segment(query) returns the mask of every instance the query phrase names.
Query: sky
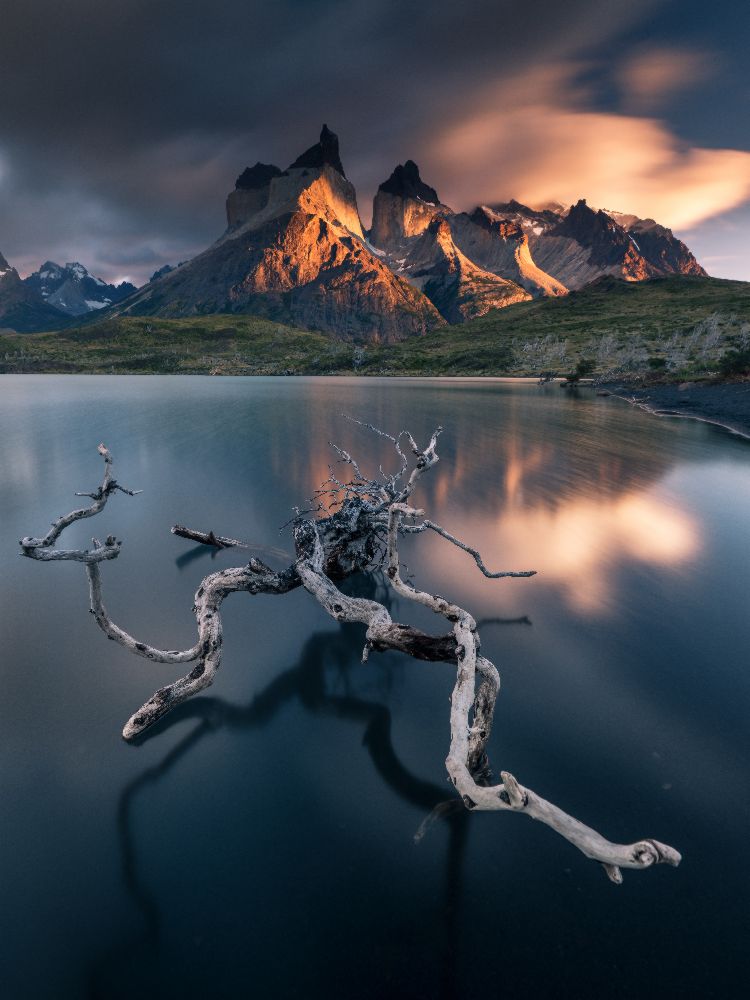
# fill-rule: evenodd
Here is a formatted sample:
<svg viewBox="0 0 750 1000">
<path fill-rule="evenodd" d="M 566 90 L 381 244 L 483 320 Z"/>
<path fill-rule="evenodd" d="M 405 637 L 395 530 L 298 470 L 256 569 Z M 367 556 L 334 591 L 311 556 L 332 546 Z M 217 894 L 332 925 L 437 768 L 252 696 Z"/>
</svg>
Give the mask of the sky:
<svg viewBox="0 0 750 1000">
<path fill-rule="evenodd" d="M 514 197 L 527 203 L 588 201 L 590 205 L 656 218 L 687 242 L 711 275 L 750 280 L 750 4 L 731 0 L 541 0 L 273 0 L 200 0 L 5 0 L 0 31 L 0 251 L 25 275 L 49 258 L 59 263 L 78 260 L 107 280 L 144 282 L 160 265 L 184 260 L 208 246 L 225 228 L 224 200 L 241 170 L 259 160 L 285 167 L 316 139 L 323 121 L 339 134 L 344 168 L 357 189 L 361 214 L 368 221 L 374 192 L 396 164 L 413 158 L 444 203 L 461 210 Z"/>
</svg>

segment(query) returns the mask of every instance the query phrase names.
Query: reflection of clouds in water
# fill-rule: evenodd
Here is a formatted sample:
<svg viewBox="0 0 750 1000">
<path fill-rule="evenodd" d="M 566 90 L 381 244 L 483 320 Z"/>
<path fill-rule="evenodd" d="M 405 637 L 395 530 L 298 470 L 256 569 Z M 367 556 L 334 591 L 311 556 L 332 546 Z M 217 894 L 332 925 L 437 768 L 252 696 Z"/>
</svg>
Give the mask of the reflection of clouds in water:
<svg viewBox="0 0 750 1000">
<path fill-rule="evenodd" d="M 568 402 L 527 393 L 483 399 L 484 423 L 471 423 L 476 411 L 463 412 L 447 392 L 442 398 L 448 427 L 439 447 L 441 462 L 422 483 L 415 500 L 450 531 L 479 548 L 491 569 L 537 569 L 536 585 L 557 587 L 570 608 L 589 616 L 608 612 L 616 597 L 618 566 L 628 562 L 667 570 L 694 558 L 700 547 L 699 524 L 683 510 L 662 500 L 659 486 L 676 461 L 672 442 L 655 422 L 633 420 L 630 412 L 595 407 L 569 408 Z M 330 463 L 345 482 L 352 470 L 338 463 L 327 442 L 332 438 L 352 452 L 370 474 L 381 460 L 391 470 L 396 464 L 392 445 L 315 406 L 309 416 L 310 445 L 290 471 L 296 489 L 305 497 L 327 477 Z M 441 543 L 428 545 L 435 570 L 455 573 L 460 556 Z M 480 583 L 470 571 L 461 572 L 461 584 L 476 598 Z M 399 414 L 389 414 L 382 425 L 391 429 Z"/>
<path fill-rule="evenodd" d="M 25 446 L 25 441 L 15 436 L 6 440 L 0 447 L 0 469 L 2 469 L 2 482 L 0 486 L 1 490 L 29 489 L 33 487 L 37 472 L 37 462 L 35 454 Z"/>
<path fill-rule="evenodd" d="M 616 581 L 613 570 L 619 562 L 631 561 L 659 567 L 668 567 L 684 563 L 696 554 L 700 546 L 698 526 L 686 513 L 666 503 L 651 492 L 625 494 L 618 499 L 569 498 L 554 509 L 536 506 L 528 508 L 516 506 L 500 510 L 497 515 L 465 519 L 461 529 L 465 538 L 482 549 L 485 560 L 492 569 L 536 569 L 538 583 L 558 587 L 572 608 L 587 615 L 606 612 L 612 604 Z M 455 566 L 456 554 L 445 547 L 433 546 L 432 556 L 439 568 L 448 571 Z M 465 576 L 461 583 L 474 589 L 477 584 Z"/>
</svg>

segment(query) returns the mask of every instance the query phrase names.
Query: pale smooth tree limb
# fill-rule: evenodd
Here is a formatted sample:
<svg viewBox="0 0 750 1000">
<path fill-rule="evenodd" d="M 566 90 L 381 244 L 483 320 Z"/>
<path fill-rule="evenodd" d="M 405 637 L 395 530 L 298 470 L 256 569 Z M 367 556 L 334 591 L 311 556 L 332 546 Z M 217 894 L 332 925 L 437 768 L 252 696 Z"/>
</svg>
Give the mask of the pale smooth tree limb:
<svg viewBox="0 0 750 1000">
<path fill-rule="evenodd" d="M 223 600 L 231 593 L 283 594 L 302 586 L 334 620 L 365 625 L 363 661 L 373 652 L 395 650 L 420 660 L 453 664 L 457 672 L 450 707 L 450 744 L 445 766 L 459 799 L 468 810 L 520 812 L 547 825 L 591 859 L 599 862 L 612 882 L 620 883 L 623 868 L 642 869 L 661 862 L 676 866 L 682 860 L 678 851 L 650 837 L 631 844 L 616 844 L 519 783 L 509 771 L 500 771 L 501 782 L 494 782 L 487 753 L 500 687 L 500 676 L 494 664 L 481 653 L 477 623 L 468 611 L 440 596 L 419 590 L 401 577 L 398 543 L 400 536 L 433 531 L 471 556 L 480 571 L 488 578 L 533 577 L 532 570 L 489 571 L 479 551 L 428 518 L 409 501 L 423 474 L 437 463 L 438 427 L 423 450 L 407 430 L 394 436 L 359 420 L 353 422 L 393 442 L 400 464 L 394 475 L 380 471 L 380 480 L 368 479 L 348 451 L 333 445 L 341 463 L 351 468 L 355 478 L 345 483 L 333 473 L 318 493 L 317 513 L 325 495 L 333 512 L 314 520 L 298 510 L 292 521 L 296 558 L 288 568 L 278 573 L 254 557 L 244 566 L 221 570 L 205 577 L 195 595 L 194 609 L 198 634 L 196 643 L 186 650 L 162 650 L 138 640 L 112 621 L 103 603 L 100 562 L 116 559 L 122 544 L 111 536 L 87 550 L 65 550 L 54 546 L 66 526 L 101 512 L 112 492 L 135 493 L 120 486 L 112 476 L 112 457 L 103 444 L 98 447 L 106 465 L 102 486 L 90 494 L 92 505 L 58 517 L 45 537 L 25 537 L 20 541 L 22 555 L 42 561 L 69 560 L 83 562 L 88 579 L 91 611 L 104 634 L 135 654 L 163 664 L 194 663 L 190 672 L 158 690 L 125 724 L 123 737 L 131 741 L 177 705 L 211 685 L 221 664 L 223 632 L 220 610 Z M 449 623 L 449 631 L 435 636 L 409 625 L 394 622 L 383 602 L 346 595 L 334 581 L 382 568 L 394 593 L 435 613 Z M 173 533 L 219 548 L 245 547 L 239 540 L 176 525 Z M 434 818 L 433 814 L 425 820 L 417 834 L 419 840 Z M 416 459 L 409 468 L 408 450 Z"/>
<path fill-rule="evenodd" d="M 497 689 L 490 686 L 484 692 L 485 704 L 478 705 L 482 691 L 481 683 L 475 697 L 475 676 L 478 671 L 487 676 L 487 667 L 479 651 L 479 640 L 474 619 L 463 609 L 436 596 L 414 589 L 400 577 L 397 544 L 399 519 L 404 515 L 422 514 L 400 503 L 391 506 L 388 542 L 388 578 L 397 593 L 427 607 L 453 622 L 457 646 L 457 677 L 451 700 L 451 741 L 446 766 L 451 779 L 468 809 L 520 811 L 550 826 L 588 857 L 601 863 L 608 877 L 618 885 L 622 880 L 621 868 L 645 868 L 657 863 L 679 864 L 681 856 L 676 850 L 653 839 L 645 839 L 629 845 L 616 844 L 518 783 L 512 773 L 501 771 L 502 783 L 489 787 L 476 781 L 472 771 L 479 752 L 483 751 L 493 715 Z"/>
</svg>

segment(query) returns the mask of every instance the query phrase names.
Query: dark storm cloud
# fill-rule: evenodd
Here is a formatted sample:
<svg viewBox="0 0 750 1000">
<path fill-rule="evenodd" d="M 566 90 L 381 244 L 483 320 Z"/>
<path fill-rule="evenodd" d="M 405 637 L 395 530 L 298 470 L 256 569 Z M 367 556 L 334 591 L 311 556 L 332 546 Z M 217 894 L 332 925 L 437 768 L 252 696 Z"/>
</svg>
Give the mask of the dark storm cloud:
<svg viewBox="0 0 750 1000">
<path fill-rule="evenodd" d="M 69 1 L 13 0 L 3 13 L 0 46 L 0 249 L 24 271 L 45 259 L 79 259 L 107 278 L 129 274 L 142 280 L 162 262 L 181 259 L 203 247 L 223 229 L 223 198 L 243 166 L 259 158 L 285 165 L 316 138 L 321 121 L 327 121 L 341 136 L 345 166 L 365 201 L 398 160 L 426 158 L 434 180 L 452 183 L 441 154 L 451 130 L 495 100 L 523 105 L 550 67 L 558 74 L 568 103 L 597 103 L 597 91 L 576 92 L 576 80 L 595 65 L 621 59 L 622 40 L 639 35 L 648 19 L 676 6 L 672 0 L 623 3 L 619 0 L 533 0 L 524 4 L 485 0 L 417 3 L 382 0 L 281 0 L 271 3 L 176 0 Z M 481 149 L 468 141 L 465 156 L 481 158 Z M 487 172 L 491 161 L 473 165 Z"/>
</svg>

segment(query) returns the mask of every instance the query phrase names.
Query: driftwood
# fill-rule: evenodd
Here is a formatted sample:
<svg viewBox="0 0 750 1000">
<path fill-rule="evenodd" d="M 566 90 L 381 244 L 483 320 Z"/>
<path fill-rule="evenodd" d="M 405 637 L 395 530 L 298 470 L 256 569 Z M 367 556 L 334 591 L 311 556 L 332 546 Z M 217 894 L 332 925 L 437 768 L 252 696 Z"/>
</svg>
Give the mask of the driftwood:
<svg viewBox="0 0 750 1000">
<path fill-rule="evenodd" d="M 133 638 L 111 620 L 103 603 L 100 563 L 118 557 L 122 543 L 109 535 L 104 543 L 93 538 L 91 550 L 65 550 L 54 547 L 63 530 L 75 521 L 99 514 L 114 491 L 137 494 L 120 486 L 112 476 L 112 456 L 103 444 L 98 449 L 105 462 L 104 480 L 98 490 L 86 494 L 94 503 L 59 518 L 44 537 L 24 537 L 20 543 L 23 556 L 43 561 L 68 560 L 83 562 L 88 577 L 91 611 L 103 633 L 135 654 L 159 663 L 195 663 L 189 673 L 159 690 L 126 722 L 122 737 L 131 741 L 176 706 L 211 684 L 221 663 L 222 645 L 221 602 L 232 592 L 283 594 L 302 586 L 338 622 L 358 622 L 365 626 L 363 661 L 374 651 L 396 650 L 425 661 L 453 663 L 457 671 L 450 712 L 450 744 L 446 764 L 449 777 L 466 809 L 520 812 L 551 827 L 588 857 L 601 863 L 608 877 L 617 884 L 622 880 L 621 868 L 642 869 L 658 863 L 679 864 L 681 857 L 675 849 L 650 838 L 627 845 L 613 843 L 521 784 L 508 771 L 500 771 L 501 781 L 494 784 L 487 753 L 501 679 L 493 663 L 481 654 L 477 624 L 469 612 L 442 597 L 419 590 L 401 577 L 398 544 L 399 536 L 431 530 L 469 554 L 485 577 L 531 577 L 535 571 L 489 571 L 479 552 L 427 518 L 409 501 L 422 475 L 438 462 L 439 427 L 423 450 L 407 431 L 394 437 L 368 424 L 361 425 L 392 441 L 401 465 L 395 474 L 380 473 L 380 479 L 367 479 L 349 453 L 334 446 L 341 462 L 350 467 L 354 478 L 343 483 L 331 469 L 329 480 L 317 491 L 315 513 L 322 511 L 324 498 L 334 512 L 316 519 L 297 509 L 292 522 L 297 559 L 286 569 L 278 573 L 253 556 L 246 565 L 212 573 L 203 580 L 194 598 L 198 635 L 195 645 L 185 650 L 161 650 Z M 383 602 L 345 595 L 335 584 L 350 575 L 382 569 L 395 594 L 429 608 L 449 624 L 447 632 L 436 636 L 393 621 Z M 174 532 L 216 547 L 242 547 L 238 540 L 176 526 Z"/>
<path fill-rule="evenodd" d="M 174 535 L 191 540 L 220 550 L 230 548 L 237 548 L 259 552 L 270 555 L 283 560 L 289 560 L 289 553 L 277 547 L 256 544 L 216 534 L 212 531 L 206 532 L 193 529 L 178 524 L 171 527 L 171 531 Z"/>
</svg>

